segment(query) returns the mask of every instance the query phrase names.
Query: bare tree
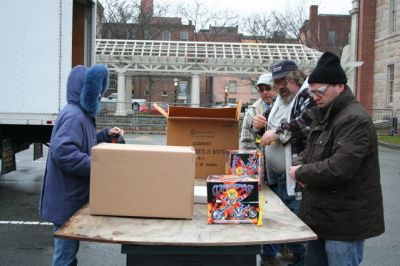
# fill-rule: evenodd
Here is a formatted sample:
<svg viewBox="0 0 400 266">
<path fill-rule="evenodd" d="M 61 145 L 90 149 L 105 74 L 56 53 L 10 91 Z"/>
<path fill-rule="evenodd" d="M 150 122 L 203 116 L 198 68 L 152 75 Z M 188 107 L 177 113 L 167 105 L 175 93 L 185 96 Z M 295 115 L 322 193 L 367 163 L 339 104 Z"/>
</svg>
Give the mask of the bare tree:
<svg viewBox="0 0 400 266">
<path fill-rule="evenodd" d="M 245 32 L 251 36 L 251 38 L 257 42 L 262 43 L 268 42 L 269 43 L 283 43 L 287 42 L 288 37 L 285 31 L 281 29 L 275 24 L 274 19 L 271 15 L 261 14 L 255 14 L 244 18 L 242 22 L 241 29 Z"/>
<path fill-rule="evenodd" d="M 287 4 L 283 12 L 274 11 L 271 14 L 274 26 L 278 28 L 282 31 L 286 32 L 287 36 L 291 38 L 300 39 L 300 29 L 303 25 L 307 18 L 306 13 L 307 15 L 308 2 L 310 1 L 304 0 L 300 0 L 295 2 L 298 4 L 291 5 Z"/>
<path fill-rule="evenodd" d="M 307 11 L 311 4 L 309 0 L 302 0 L 298 1 L 297 0 L 295 5 L 287 5 L 283 12 L 272 12 L 272 18 L 275 28 L 279 28 L 283 31 L 290 37 L 296 39 L 300 43 L 318 50 L 324 51 L 328 50 L 334 52 L 340 56 L 343 48 L 348 42 L 343 36 L 347 36 L 348 32 L 347 28 L 343 28 L 337 27 L 332 38 L 328 35 L 327 42 L 325 37 L 321 37 L 320 27 L 317 20 L 309 20 L 307 16 Z M 328 32 L 323 32 L 324 34 L 328 34 Z"/>
<path fill-rule="evenodd" d="M 152 39 L 151 33 L 154 27 L 155 17 L 160 17 L 167 13 L 169 6 L 167 5 L 156 5 L 154 9 L 157 13 L 148 15 L 141 5 L 139 0 L 128 0 L 124 1 L 116 0 L 100 0 L 100 2 L 104 7 L 104 14 L 101 20 L 103 29 L 103 37 L 117 39 Z M 160 24 L 159 19 L 156 23 Z"/>
<path fill-rule="evenodd" d="M 176 13 L 180 16 L 192 22 L 195 26 L 195 31 L 194 36 L 195 40 L 200 40 L 204 38 L 204 41 L 215 41 L 218 34 L 227 34 L 231 30 L 238 32 L 238 28 L 237 27 L 239 16 L 233 12 L 229 10 L 215 10 L 215 8 L 208 6 L 203 2 L 199 0 L 193 0 L 189 1 L 182 1 L 177 4 Z M 208 34 L 201 34 L 206 32 Z"/>
</svg>

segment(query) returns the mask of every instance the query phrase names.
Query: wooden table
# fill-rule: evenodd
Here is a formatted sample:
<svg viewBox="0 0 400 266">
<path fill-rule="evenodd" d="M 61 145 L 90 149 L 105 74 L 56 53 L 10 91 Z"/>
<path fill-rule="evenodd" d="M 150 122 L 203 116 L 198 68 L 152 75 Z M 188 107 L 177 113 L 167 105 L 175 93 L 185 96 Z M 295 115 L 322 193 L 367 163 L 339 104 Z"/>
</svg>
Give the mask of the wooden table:
<svg viewBox="0 0 400 266">
<path fill-rule="evenodd" d="M 56 237 L 106 243 L 122 244 L 122 253 L 127 254 L 127 265 L 256 265 L 256 254 L 260 253 L 260 244 L 295 242 L 317 239 L 316 234 L 285 206 L 279 198 L 269 189 L 265 188 L 261 191 L 267 201 L 263 213 L 263 225 L 259 226 L 247 224 L 237 225 L 207 225 L 207 206 L 203 204 L 194 204 L 194 216 L 192 220 L 136 218 L 97 216 L 89 215 L 87 205 L 81 209 L 61 228 L 55 233 Z M 161 209 L 164 204 L 171 204 L 167 201 L 159 204 Z"/>
</svg>

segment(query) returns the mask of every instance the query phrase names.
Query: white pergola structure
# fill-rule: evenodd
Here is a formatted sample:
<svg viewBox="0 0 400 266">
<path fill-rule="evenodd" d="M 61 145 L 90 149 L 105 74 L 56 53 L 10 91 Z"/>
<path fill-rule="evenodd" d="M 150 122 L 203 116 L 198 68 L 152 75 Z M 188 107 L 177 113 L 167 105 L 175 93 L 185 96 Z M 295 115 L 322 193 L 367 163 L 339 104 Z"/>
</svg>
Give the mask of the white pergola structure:
<svg viewBox="0 0 400 266">
<path fill-rule="evenodd" d="M 200 103 L 200 75 L 217 75 L 232 76 L 257 75 L 269 72 L 272 64 L 284 59 L 290 59 L 297 63 L 300 69 L 313 69 L 322 53 L 300 44 L 241 43 L 203 42 L 164 41 L 142 40 L 130 40 L 96 39 L 96 62 L 107 64 L 111 72 L 115 72 L 118 77 L 117 89 L 119 103 L 131 98 L 131 88 L 126 88 L 125 84 L 132 84 L 131 80 L 133 75 L 148 75 L 191 76 L 191 104 L 198 107 Z M 125 114 L 124 106 L 117 107 L 117 114 Z"/>
</svg>

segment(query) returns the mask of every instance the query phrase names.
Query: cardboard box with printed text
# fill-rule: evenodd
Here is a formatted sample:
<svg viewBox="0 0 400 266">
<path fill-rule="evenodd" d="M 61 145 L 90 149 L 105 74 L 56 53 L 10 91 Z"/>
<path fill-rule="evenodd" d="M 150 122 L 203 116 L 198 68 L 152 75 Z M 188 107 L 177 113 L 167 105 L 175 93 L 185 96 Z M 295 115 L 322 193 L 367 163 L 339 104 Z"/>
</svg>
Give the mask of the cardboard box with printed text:
<svg viewBox="0 0 400 266">
<path fill-rule="evenodd" d="M 225 174 L 225 155 L 227 150 L 233 150 L 238 149 L 239 133 L 239 124 L 241 104 L 239 103 L 237 107 L 217 108 L 207 108 L 187 107 L 169 106 L 168 113 L 163 113 L 167 118 L 167 145 L 180 146 L 194 146 L 196 153 L 196 178 L 206 178 L 210 175 Z"/>
<path fill-rule="evenodd" d="M 192 147 L 149 145 L 117 144 L 99 144 L 92 149 L 89 213 L 95 215 L 132 216 L 143 217 L 178 218 L 191 219 L 193 214 L 194 183 L 195 165 L 195 152 Z"/>
</svg>

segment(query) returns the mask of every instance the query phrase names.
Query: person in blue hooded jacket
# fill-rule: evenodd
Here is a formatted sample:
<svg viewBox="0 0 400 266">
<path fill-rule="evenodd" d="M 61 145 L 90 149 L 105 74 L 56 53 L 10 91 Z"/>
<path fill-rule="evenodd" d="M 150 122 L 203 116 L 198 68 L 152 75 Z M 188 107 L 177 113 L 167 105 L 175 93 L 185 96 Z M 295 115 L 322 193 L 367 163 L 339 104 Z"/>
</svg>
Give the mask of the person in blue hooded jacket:
<svg viewBox="0 0 400 266">
<path fill-rule="evenodd" d="M 116 127 L 111 129 L 106 128 L 96 134 L 95 116 L 100 110 L 100 100 L 108 86 L 109 74 L 106 66 L 98 64 L 88 68 L 84 66 L 76 66 L 70 72 L 67 83 L 67 104 L 60 113 L 53 129 L 50 142 L 39 208 L 40 216 L 44 219 L 54 224 L 54 231 L 58 230 L 72 215 L 89 201 L 90 164 L 91 160 L 91 148 L 101 142 L 110 142 L 111 134 L 122 134 L 122 130 Z M 79 241 L 54 238 L 55 248 L 53 258 L 53 265 L 77 265 L 76 255 L 79 248 Z"/>
</svg>

